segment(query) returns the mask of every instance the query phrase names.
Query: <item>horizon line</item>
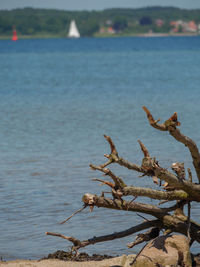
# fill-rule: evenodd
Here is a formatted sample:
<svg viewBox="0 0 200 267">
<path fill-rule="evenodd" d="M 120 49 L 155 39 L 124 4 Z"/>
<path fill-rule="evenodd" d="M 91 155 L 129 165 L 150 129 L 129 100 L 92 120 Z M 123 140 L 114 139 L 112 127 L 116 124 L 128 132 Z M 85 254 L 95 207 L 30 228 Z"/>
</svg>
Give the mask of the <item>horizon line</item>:
<svg viewBox="0 0 200 267">
<path fill-rule="evenodd" d="M 193 10 L 200 10 L 200 8 L 183 8 L 175 6 L 169 6 L 153 5 L 155 6 L 151 6 L 135 7 L 111 7 L 100 9 L 69 9 L 45 7 L 37 7 L 27 6 L 21 7 L 9 8 L 1 9 L 0 7 L 0 11 L 11 11 L 21 9 L 40 9 L 51 10 L 64 11 L 77 12 L 88 11 L 86 12 L 99 11 L 103 11 L 113 9 L 129 9 L 136 10 L 140 9 L 157 8 L 164 8 L 162 9 L 168 8 L 172 8 L 176 9 L 192 11 Z"/>
</svg>

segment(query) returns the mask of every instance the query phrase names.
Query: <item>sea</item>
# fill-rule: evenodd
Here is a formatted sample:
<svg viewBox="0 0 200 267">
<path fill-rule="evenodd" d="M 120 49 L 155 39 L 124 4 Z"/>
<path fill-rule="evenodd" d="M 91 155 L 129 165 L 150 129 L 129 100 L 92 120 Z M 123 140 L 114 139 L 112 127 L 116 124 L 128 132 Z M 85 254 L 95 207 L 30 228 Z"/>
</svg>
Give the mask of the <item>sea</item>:
<svg viewBox="0 0 200 267">
<path fill-rule="evenodd" d="M 144 220 L 139 214 L 128 211 L 113 210 L 101 208 L 96 208 L 91 212 L 87 209 L 75 215 L 65 224 L 59 223 L 83 206 L 82 197 L 86 192 L 101 195 L 103 190 L 108 198 L 110 189 L 92 180 L 93 178 L 106 179 L 100 172 L 91 170 L 88 164 L 92 163 L 98 165 L 106 162 L 105 153 L 109 154 L 110 148 L 103 136 L 105 134 L 111 136 L 121 157 L 134 163 L 141 164 L 143 156 L 138 143 L 140 139 L 147 147 L 151 156 L 156 158 L 163 167 L 170 169 L 171 164 L 175 162 L 184 162 L 186 169 L 191 167 L 193 175 L 193 181 L 197 183 L 189 151 L 185 146 L 172 138 L 168 132 L 160 132 L 149 125 L 142 106 L 148 107 L 155 119 L 160 119 L 162 123 L 176 111 L 181 124 L 180 131 L 191 138 L 200 146 L 200 35 L 191 37 L 155 37 L 91 38 L 69 39 L 31 39 L 14 41 L 8 40 L 0 40 L 0 241 L 0 257 L 5 260 L 23 259 L 39 259 L 57 250 L 69 250 L 72 244 L 66 240 L 56 237 L 44 235 L 47 231 L 75 237 L 82 240 L 127 229 L 140 223 Z M 134 240 L 136 234 L 128 237 L 86 247 L 80 250 L 89 253 L 116 255 L 137 253 L 143 245 L 128 249 L 126 244 Z M 151 177 L 140 177 L 138 173 L 114 164 L 110 168 L 117 175 L 124 179 L 125 184 L 159 189 L 152 181 Z M 200 208 L 197 203 L 193 203 L 191 215 L 194 220 L 199 221 Z M 157 204 L 160 202 L 138 197 L 136 201 L 146 203 Z M 191 250 L 195 253 L 200 252 L 199 244 L 194 243 Z M 151 219 L 149 215 L 142 214 L 147 219 Z"/>
</svg>

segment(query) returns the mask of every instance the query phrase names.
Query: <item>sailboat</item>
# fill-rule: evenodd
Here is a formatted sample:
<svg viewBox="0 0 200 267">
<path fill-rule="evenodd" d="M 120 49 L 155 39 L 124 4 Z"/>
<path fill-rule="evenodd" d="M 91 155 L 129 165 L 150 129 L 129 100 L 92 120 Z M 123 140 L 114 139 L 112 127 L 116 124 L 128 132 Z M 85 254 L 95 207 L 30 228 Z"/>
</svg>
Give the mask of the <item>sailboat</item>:
<svg viewBox="0 0 200 267">
<path fill-rule="evenodd" d="M 17 39 L 18 41 L 17 32 L 14 25 L 13 28 L 13 32 L 12 41 L 17 41 Z"/>
<path fill-rule="evenodd" d="M 72 20 L 70 24 L 68 36 L 70 38 L 79 38 L 80 36 L 80 34 L 76 25 L 75 20 Z"/>
</svg>

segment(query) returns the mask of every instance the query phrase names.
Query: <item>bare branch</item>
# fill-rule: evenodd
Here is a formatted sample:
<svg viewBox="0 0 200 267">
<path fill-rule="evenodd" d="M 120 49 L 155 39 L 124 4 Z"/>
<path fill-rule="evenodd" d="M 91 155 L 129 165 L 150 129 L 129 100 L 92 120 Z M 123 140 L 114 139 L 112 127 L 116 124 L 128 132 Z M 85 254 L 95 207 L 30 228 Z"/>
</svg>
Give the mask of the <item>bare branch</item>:
<svg viewBox="0 0 200 267">
<path fill-rule="evenodd" d="M 110 155 L 114 156 L 115 158 L 115 156 L 118 157 L 118 153 L 114 144 L 110 136 L 104 135 L 104 137 L 108 142 L 110 146 L 111 151 Z"/>
<path fill-rule="evenodd" d="M 136 171 L 141 172 L 146 175 L 158 177 L 160 179 L 167 182 L 170 186 L 170 187 L 182 190 L 189 194 L 190 198 L 192 198 L 192 200 L 200 202 L 200 186 L 199 184 L 195 184 L 185 180 L 179 179 L 178 177 L 167 170 L 155 164 L 155 160 L 149 161 L 148 164 L 148 171 L 147 168 L 143 166 L 141 167 L 125 160 L 121 157 L 118 157 L 118 160 L 115 162 L 118 164 L 129 169 L 135 170 Z M 104 173 L 108 173 L 108 169 L 103 169 L 98 166 L 90 165 L 93 168 L 97 170 L 103 171 Z"/>
<path fill-rule="evenodd" d="M 160 119 L 156 121 L 154 119 L 152 115 L 148 109 L 144 106 L 143 105 L 143 109 L 146 113 L 148 119 L 151 126 L 159 130 L 163 131 L 167 131 L 167 129 L 165 125 L 163 124 L 159 124 L 157 123 L 161 120 Z"/>
<path fill-rule="evenodd" d="M 97 243 L 102 242 L 108 241 L 116 239 L 125 237 L 133 234 L 138 232 L 149 228 L 154 226 L 161 227 L 161 224 L 159 220 L 150 220 L 152 221 L 144 222 L 136 226 L 130 228 L 126 230 L 107 235 L 96 237 L 91 238 L 86 240 L 80 241 L 80 240 L 73 237 L 69 237 L 58 233 L 46 232 L 47 235 L 50 235 L 60 237 L 69 241 L 73 243 L 74 245 L 73 249 L 76 250 L 83 247 Z"/>
<path fill-rule="evenodd" d="M 155 160 L 149 160 L 148 163 L 148 168 L 147 168 L 144 163 L 143 166 L 139 166 L 135 164 L 129 162 L 121 157 L 119 157 L 117 153 L 113 159 L 113 162 L 115 162 L 120 165 L 129 169 L 135 170 L 135 171 L 143 173 L 145 175 L 149 175 L 154 177 L 158 177 L 158 178 L 167 182 L 171 186 L 176 188 L 177 189 L 182 189 L 188 193 L 189 194 L 192 192 L 191 198 L 192 196 L 195 201 L 200 201 L 200 186 L 196 185 L 193 184 L 187 181 L 180 181 L 177 176 L 176 176 L 165 169 L 155 164 Z M 103 169 L 100 164 L 100 166 L 96 166 L 91 164 L 90 166 L 92 169 L 99 170 L 110 176 L 116 180 L 116 176 L 108 169 Z M 144 146 L 140 141 L 140 144 L 144 150 L 145 151 L 145 155 L 149 155 L 149 154 L 146 148 L 144 148 Z M 111 141 L 112 147 L 114 146 L 115 148 L 113 141 Z M 107 136 L 108 140 L 112 140 L 109 136 L 108 138 Z M 197 192 L 194 194 L 192 193 Z"/>
<path fill-rule="evenodd" d="M 98 197 L 97 195 L 87 194 L 83 196 L 83 201 L 84 203 L 88 203 L 92 198 L 92 202 L 91 204 L 98 207 L 102 207 L 106 208 L 113 209 L 128 211 L 139 212 L 151 215 L 159 219 L 162 224 L 164 229 L 171 229 L 176 232 L 183 233 L 181 234 L 187 235 L 187 217 L 183 215 L 180 216 L 176 215 L 170 215 L 168 212 L 172 211 L 177 209 L 180 205 L 179 203 L 174 205 L 174 206 L 167 208 L 159 208 L 153 205 L 146 204 L 135 202 L 130 203 L 123 200 L 114 199 L 114 200 L 108 198 L 102 197 Z M 199 232 L 200 226 L 196 223 L 192 221 L 191 222 L 191 238 L 197 241 L 198 242 L 200 242 L 200 230 Z M 89 196 L 89 201 L 88 199 Z"/>
<path fill-rule="evenodd" d="M 188 169 L 188 179 L 186 181 L 184 163 L 174 162 L 171 167 L 174 173 L 171 172 L 166 169 L 161 167 L 155 158 L 151 158 L 148 150 L 142 142 L 138 140 L 142 151 L 144 155 L 141 166 L 132 163 L 119 156 L 115 145 L 110 136 L 103 135 L 110 147 L 110 154 L 105 156 L 108 160 L 103 164 L 97 166 L 92 164 L 89 165 L 93 170 L 97 170 L 101 172 L 106 176 L 110 176 L 112 182 L 101 179 L 93 179 L 111 188 L 111 198 L 106 198 L 103 191 L 101 196 L 88 193 L 83 196 L 82 199 L 84 206 L 61 223 L 64 223 L 76 214 L 84 209 L 88 206 L 92 212 L 94 207 L 100 207 L 117 210 L 137 212 L 154 216 L 156 220 L 147 220 L 139 225 L 135 226 L 123 231 L 107 235 L 96 237 L 81 241 L 77 238 L 71 237 L 56 233 L 48 232 L 45 234 L 59 237 L 67 240 L 73 243 L 72 250 L 76 251 L 80 248 L 93 244 L 127 236 L 136 232 L 153 227 L 145 233 L 138 235 L 137 239 L 127 246 L 132 247 L 140 243 L 153 239 L 159 235 L 159 231 L 164 229 L 168 232 L 177 232 L 188 236 L 190 244 L 194 241 L 200 242 L 200 225 L 191 219 L 191 201 L 200 202 L 200 153 L 195 143 L 189 138 L 181 133 L 177 128 L 180 124 L 176 112 L 167 120 L 162 124 L 158 122 L 161 120 L 155 120 L 149 110 L 144 106 L 143 108 L 147 116 L 150 125 L 155 128 L 162 131 L 167 131 L 178 141 L 184 144 L 190 151 L 196 173 L 199 180 L 198 184 L 192 183 L 192 174 L 190 169 Z M 148 176 L 152 177 L 154 182 L 158 184 L 158 179 L 160 179 L 160 187 L 163 180 L 165 182 L 163 186 L 160 190 L 156 190 L 149 188 L 138 187 L 132 186 L 128 186 L 124 183 L 123 179 L 115 175 L 107 166 L 113 163 L 116 163 L 124 167 L 142 173 L 141 177 Z M 161 200 L 160 204 L 175 200 L 176 204 L 171 205 L 170 207 L 162 208 L 159 206 L 136 202 L 135 199 L 140 196 L 154 199 Z M 129 201 L 123 200 L 127 196 L 134 196 L 133 200 Z M 184 208 L 188 203 L 188 212 L 187 217 L 184 213 Z M 136 260 L 141 250 L 134 260 Z"/>
<path fill-rule="evenodd" d="M 175 111 L 174 113 L 169 119 L 164 122 L 165 126 L 168 128 L 170 126 L 174 126 L 172 127 L 179 126 L 181 125 L 179 121 L 178 120 L 177 114 Z"/>
<path fill-rule="evenodd" d="M 149 220 L 140 214 L 139 213 L 135 213 L 138 214 L 136 215 L 140 217 L 145 221 L 149 221 Z"/>
<path fill-rule="evenodd" d="M 183 163 L 175 162 L 177 163 L 173 163 L 171 166 L 172 170 L 176 173 L 179 179 L 185 179 L 185 172 L 184 163 Z"/>
<path fill-rule="evenodd" d="M 113 161 L 122 166 L 136 171 L 141 172 L 145 175 L 156 177 L 156 182 L 158 178 L 163 181 L 167 182 L 168 186 L 167 185 L 166 189 L 172 189 L 181 190 L 185 191 L 188 195 L 188 199 L 189 199 L 200 202 L 200 185 L 192 183 L 183 179 L 181 179 L 167 170 L 159 166 L 156 161 L 151 159 L 152 158 L 148 157 L 146 162 L 144 157 L 143 161 L 142 166 L 139 166 L 129 162 L 118 156 L 118 157 L 117 161 Z M 122 179 L 116 176 L 108 169 L 104 168 L 104 169 L 100 166 L 96 166 L 91 164 L 90 166 L 92 169 L 99 170 L 110 176 L 114 181 L 117 186 L 123 189 L 126 185 L 124 184 Z M 178 199 L 185 199 L 186 195 L 186 194 L 181 195 L 181 191 L 176 195 L 179 195 Z M 150 153 L 145 151 L 145 154 L 149 154 Z M 142 145 L 144 150 L 144 145 L 140 142 Z M 165 195 L 164 200 L 167 199 Z M 157 198 L 160 199 L 162 198 Z"/>
<path fill-rule="evenodd" d="M 195 184 L 188 181 L 179 179 L 177 176 L 171 173 L 167 170 L 159 166 L 155 166 L 154 169 L 154 171 L 157 177 L 162 180 L 166 181 L 170 186 L 177 189 L 181 189 L 188 193 L 192 200 L 200 202 L 200 186 L 199 184 Z"/>
<path fill-rule="evenodd" d="M 189 150 L 193 159 L 193 164 L 200 184 L 200 154 L 198 149 L 194 141 L 188 137 L 182 134 L 179 129 L 178 129 L 175 127 L 180 125 L 180 123 L 177 119 L 177 113 L 175 112 L 173 116 L 163 124 L 157 124 L 153 118 L 153 117 L 148 109 L 144 106 L 143 108 L 146 113 L 148 119 L 151 126 L 159 130 L 164 131 L 169 131 L 170 135 L 171 135 L 178 141 L 184 144 Z"/>
<path fill-rule="evenodd" d="M 129 162 L 120 157 L 119 156 L 114 143 L 111 138 L 111 137 L 104 135 L 105 139 L 107 140 L 110 145 L 111 149 L 111 154 L 107 155 L 108 154 L 104 154 L 105 157 L 109 159 L 108 162 L 105 163 L 99 166 L 98 167 L 102 169 L 109 165 L 109 164 L 114 163 L 118 163 L 118 164 L 127 168 L 130 169 L 140 172 L 144 173 L 147 171 L 141 167 L 135 164 Z M 94 165 L 91 164 L 90 166 L 92 169 Z"/>
<path fill-rule="evenodd" d="M 132 195 L 135 196 L 142 196 L 154 199 L 163 200 L 169 200 L 167 201 L 176 200 L 186 200 L 189 198 L 189 194 L 182 190 L 177 190 L 165 192 L 165 191 L 156 190 L 148 188 L 144 188 L 131 186 L 126 186 L 128 187 L 124 187 L 122 191 L 124 196 Z"/>
<path fill-rule="evenodd" d="M 106 163 L 100 165 L 101 168 L 105 168 L 106 167 L 112 163 L 114 163 L 112 162 L 114 161 L 109 159 Z"/>
<path fill-rule="evenodd" d="M 76 247 L 80 246 L 81 242 L 81 241 L 73 237 L 69 237 L 58 233 L 48 232 L 46 232 L 46 235 L 48 235 L 60 237 L 69 241 L 73 243 L 75 247 Z"/>
<path fill-rule="evenodd" d="M 83 196 L 82 201 L 86 204 L 91 203 L 89 204 L 93 205 L 97 207 L 102 207 L 106 208 L 113 209 L 128 211 L 139 212 L 152 215 L 159 219 L 160 218 L 161 218 L 169 212 L 176 209 L 177 207 L 175 204 L 174 206 L 167 208 L 160 208 L 154 205 L 147 204 L 136 202 L 128 202 L 124 200 L 106 198 L 106 197 L 99 196 L 87 193 Z"/>
<path fill-rule="evenodd" d="M 121 157 L 120 156 L 116 162 L 117 163 L 122 166 L 127 168 L 131 170 L 134 170 L 141 173 L 147 174 L 147 170 L 146 170 L 141 166 L 134 164 L 126 160 Z"/>
<path fill-rule="evenodd" d="M 94 170 L 98 170 L 102 172 L 106 175 L 109 175 L 112 179 L 114 182 L 116 187 L 119 188 L 123 188 L 125 185 L 126 187 L 126 185 L 121 178 L 116 176 L 110 169 L 106 168 L 102 168 L 100 164 L 100 166 L 95 166 L 97 165 L 90 164 L 90 168 Z"/>
<path fill-rule="evenodd" d="M 171 126 L 169 128 L 169 133 L 178 141 L 184 144 L 189 150 L 191 154 L 193 160 L 193 164 L 196 171 L 196 173 L 200 184 L 200 154 L 198 149 L 194 141 L 188 137 L 182 134 L 179 129 L 175 128 Z"/>
<path fill-rule="evenodd" d="M 108 181 L 105 181 L 101 179 L 99 179 L 95 178 L 91 180 L 96 181 L 103 183 L 101 184 L 107 185 L 112 188 L 116 187 L 115 186 L 114 184 Z"/>
<path fill-rule="evenodd" d="M 62 224 L 63 224 L 73 217 L 75 215 L 83 210 L 88 206 L 84 204 L 83 207 L 74 212 L 73 214 L 63 221 L 59 223 Z"/>
<path fill-rule="evenodd" d="M 149 153 L 147 149 L 144 145 L 139 139 L 138 141 L 139 143 L 142 151 L 144 155 L 144 157 L 149 158 L 150 157 Z"/>
<path fill-rule="evenodd" d="M 128 248 L 131 248 L 139 244 L 144 242 L 149 241 L 159 236 L 160 228 L 158 227 L 154 227 L 152 228 L 146 232 L 141 234 L 138 234 L 135 241 L 131 242 L 132 243 L 127 244 Z"/>
</svg>

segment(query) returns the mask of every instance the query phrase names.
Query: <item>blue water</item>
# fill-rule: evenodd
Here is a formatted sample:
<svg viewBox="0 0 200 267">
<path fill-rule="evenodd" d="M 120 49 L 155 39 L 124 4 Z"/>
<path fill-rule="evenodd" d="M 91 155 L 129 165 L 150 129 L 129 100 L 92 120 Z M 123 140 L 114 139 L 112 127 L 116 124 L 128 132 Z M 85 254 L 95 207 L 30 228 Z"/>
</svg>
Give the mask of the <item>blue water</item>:
<svg viewBox="0 0 200 267">
<path fill-rule="evenodd" d="M 4 259 L 26 258 L 37 259 L 59 249 L 68 249 L 71 244 L 64 240 L 44 235 L 46 231 L 53 231 L 83 239 L 123 230 L 140 223 L 142 219 L 134 213 L 108 210 L 96 208 L 91 214 L 86 210 L 72 218 L 67 224 L 62 225 L 58 224 L 74 211 L 82 206 L 81 199 L 82 195 L 87 192 L 99 194 L 107 189 L 90 180 L 95 177 L 102 178 L 101 174 L 89 169 L 89 163 L 100 164 L 105 161 L 103 154 L 109 152 L 109 148 L 103 137 L 103 134 L 111 135 L 121 156 L 139 165 L 143 157 L 137 142 L 138 138 L 148 147 L 152 156 L 156 156 L 162 166 L 169 168 L 174 161 L 185 161 L 185 168 L 192 167 L 192 162 L 188 151 L 183 145 L 178 143 L 167 133 L 159 132 L 148 125 L 142 106 L 147 105 L 156 118 L 168 119 L 174 111 L 178 112 L 182 132 L 195 140 L 200 145 L 199 105 L 200 99 L 200 37 L 181 37 L 143 38 L 131 37 L 133 38 L 83 39 L 75 40 L 61 39 L 39 40 L 0 41 L 0 199 L 0 256 Z M 136 253 L 140 246 L 128 250 L 125 244 L 133 240 L 134 236 L 82 249 L 89 253 L 105 253 L 115 255 L 126 253 Z M 138 178 L 138 174 L 116 166 L 111 169 L 128 183 L 138 186 L 153 186 L 150 178 Z M 194 204 L 192 212 L 193 219 L 199 220 L 199 205 Z M 199 244 L 194 244 L 192 248 L 194 252 L 199 252 Z M 141 197 L 138 201 L 149 201 Z"/>
</svg>

